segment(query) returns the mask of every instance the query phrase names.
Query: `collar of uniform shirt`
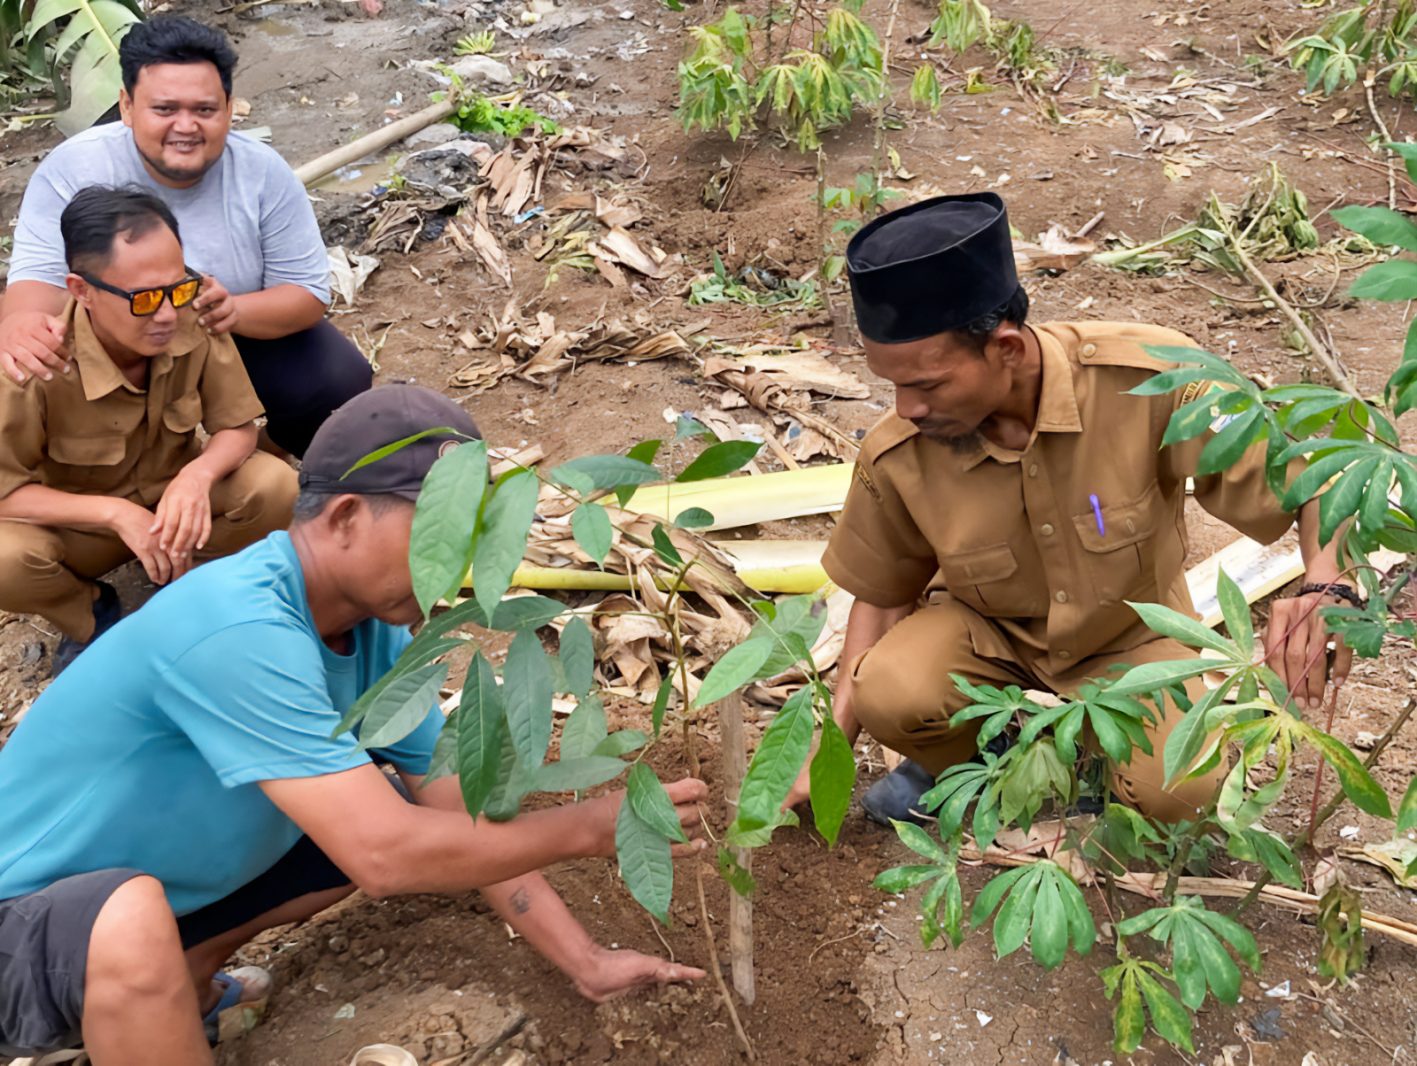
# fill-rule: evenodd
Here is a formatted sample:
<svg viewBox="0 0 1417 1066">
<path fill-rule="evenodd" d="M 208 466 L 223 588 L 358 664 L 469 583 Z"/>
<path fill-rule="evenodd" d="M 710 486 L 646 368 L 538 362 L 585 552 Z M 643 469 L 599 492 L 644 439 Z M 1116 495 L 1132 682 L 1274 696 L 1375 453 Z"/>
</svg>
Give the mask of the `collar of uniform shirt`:
<svg viewBox="0 0 1417 1066">
<path fill-rule="evenodd" d="M 1081 432 L 1082 427 L 1075 389 L 1073 363 L 1060 340 L 1045 325 L 1037 330 L 1027 326 L 1039 342 L 1042 368 L 1038 412 L 1029 443 L 1030 448 L 1040 432 Z M 988 457 L 1002 463 L 1018 462 L 1023 453 L 1001 448 L 981 435 L 981 444 L 972 452 L 961 457 L 964 469 L 971 469 Z"/>
<path fill-rule="evenodd" d="M 64 314 L 71 350 L 84 391 L 85 399 L 91 401 L 101 398 L 120 388 L 127 388 L 131 391 L 145 391 L 135 389 L 112 359 L 94 332 L 86 310 L 71 297 Z M 149 382 L 169 371 L 174 358 L 189 354 L 196 349 L 204 337 L 195 324 L 195 315 L 190 322 L 185 321 L 179 326 L 167 353 L 154 358 L 150 370 Z"/>
</svg>

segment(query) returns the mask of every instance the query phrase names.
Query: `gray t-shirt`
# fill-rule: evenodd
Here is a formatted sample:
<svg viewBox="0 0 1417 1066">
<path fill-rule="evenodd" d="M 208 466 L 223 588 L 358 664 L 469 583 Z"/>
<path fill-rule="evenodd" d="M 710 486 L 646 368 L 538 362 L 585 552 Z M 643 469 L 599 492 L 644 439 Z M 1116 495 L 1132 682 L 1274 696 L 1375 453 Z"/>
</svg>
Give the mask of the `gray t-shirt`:
<svg viewBox="0 0 1417 1066">
<path fill-rule="evenodd" d="M 178 221 L 187 265 L 215 277 L 233 294 L 245 294 L 284 284 L 299 285 L 328 305 L 330 298 L 328 258 L 305 188 L 282 157 L 270 147 L 240 133 L 229 133 L 222 156 L 194 187 L 180 190 L 157 183 L 146 171 L 127 126 L 117 123 L 90 128 L 55 147 L 36 169 L 25 191 L 15 231 L 8 281 L 38 281 L 63 287 L 67 272 L 59 223 L 61 212 L 75 193 L 86 186 L 137 184 L 155 193 L 169 205 Z"/>
</svg>

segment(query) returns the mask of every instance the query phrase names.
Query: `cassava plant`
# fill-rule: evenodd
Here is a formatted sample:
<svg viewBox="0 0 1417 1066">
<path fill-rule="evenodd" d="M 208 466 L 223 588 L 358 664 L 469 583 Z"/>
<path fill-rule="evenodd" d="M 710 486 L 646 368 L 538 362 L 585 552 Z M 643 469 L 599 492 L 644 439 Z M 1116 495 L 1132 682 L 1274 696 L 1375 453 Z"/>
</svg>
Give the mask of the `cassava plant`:
<svg viewBox="0 0 1417 1066">
<path fill-rule="evenodd" d="M 474 651 L 458 701 L 440 734 L 428 778 L 456 774 L 470 815 L 507 820 L 535 792 L 580 792 L 623 776 L 627 794 L 615 832 L 620 872 L 635 899 L 662 921 L 667 921 L 673 883 L 670 844 L 684 839 L 667 793 L 646 758 L 676 716 L 687 727 L 696 713 L 756 679 L 772 677 L 800 664 L 808 678 L 770 724 L 742 786 L 736 817 L 722 843 L 736 848 L 765 844 L 776 826 L 796 823 L 796 816 L 779 810 L 817 735 L 820 739 L 812 767 L 814 813 L 821 833 L 834 842 L 855 784 L 852 751 L 830 716 L 830 695 L 813 670 L 810 650 L 825 622 L 824 605 L 813 596 L 792 596 L 779 602 L 742 600 L 754 620 L 748 636 L 719 656 L 691 698 L 679 612 L 693 571 L 706 565 L 692 549 L 697 542 L 691 531 L 714 521 L 702 508 L 686 507 L 669 524 L 655 523 L 643 544 L 659 594 L 638 599 L 673 637 L 675 658 L 659 684 L 647 730 L 608 731 L 603 699 L 596 681 L 596 650 L 587 615 L 544 595 L 504 598 L 522 561 L 542 491 L 575 501 L 569 525 L 579 548 L 599 565 L 611 550 L 620 509 L 639 486 L 670 479 L 655 463 L 662 441 L 641 442 L 624 455 L 593 455 L 570 460 L 543 475 L 519 466 L 489 484 L 486 442 L 469 441 L 440 458 L 430 471 L 416 505 L 409 555 L 414 591 L 426 617 L 420 631 L 392 669 L 352 707 L 338 729 L 356 730 L 363 748 L 383 747 L 404 737 L 423 720 L 448 677 L 447 653 L 476 640 L 458 631 L 468 623 L 513 635 L 500 675 L 479 649 Z M 709 445 L 670 482 L 678 484 L 726 475 L 750 461 L 762 445 L 731 440 Z M 722 849 L 719 866 L 737 889 L 747 891 L 751 881 Z M 558 727 L 551 707 L 556 692 L 575 698 L 577 707 Z M 669 448 L 707 433 L 690 419 L 681 419 Z M 537 631 L 562 620 L 556 652 L 548 651 Z M 382 448 L 360 461 L 373 463 L 427 433 Z M 559 758 L 547 760 L 553 737 L 559 740 Z M 461 597 L 470 570 L 472 595 Z"/>
<path fill-rule="evenodd" d="M 1388 0 L 1368 0 L 1360 5 L 1337 12 L 1326 19 L 1315 32 L 1285 44 L 1292 68 L 1304 71 L 1310 92 L 1320 89 L 1326 96 L 1357 82 L 1361 71 L 1370 72 L 1371 84 L 1383 81 L 1390 96 L 1397 98 L 1405 93 L 1417 101 L 1417 9 L 1412 0 L 1401 0 L 1389 6 Z"/>
<path fill-rule="evenodd" d="M 922 803 L 938 817 L 934 832 L 898 822 L 899 837 L 920 859 L 880 874 L 876 886 L 891 893 L 924 888 L 922 938 L 927 946 L 942 938 L 957 946 L 969 930 L 989 925 L 1000 958 L 1025 946 L 1045 970 L 1061 965 L 1070 949 L 1086 955 L 1098 940 L 1085 891 L 1095 890 L 1114 928 L 1116 963 L 1100 972 L 1104 994 L 1113 1001 L 1116 1050 L 1128 1054 L 1142 1044 L 1147 1027 L 1178 1048 L 1193 1052 L 1192 1015 L 1210 999 L 1229 1006 L 1239 1001 L 1243 968 L 1257 973 L 1262 962 L 1254 936 L 1239 920 L 1268 881 L 1303 887 L 1302 849 L 1343 800 L 1378 818 L 1393 819 L 1399 837 L 1417 829 L 1417 778 L 1396 807 L 1364 761 L 1332 732 L 1336 693 L 1320 722 L 1299 712 L 1281 678 L 1262 662 L 1248 604 L 1239 587 L 1222 571 L 1217 589 L 1225 635 L 1163 605 L 1131 604 L 1152 631 L 1203 651 L 1207 657 L 1151 663 L 1095 679 L 1055 706 L 1042 706 L 1018 689 L 956 683 L 971 702 L 951 722 L 979 721 L 979 761 L 946 769 Z M 1264 447 L 1269 483 L 1289 511 L 1318 496 L 1321 543 L 1337 541 L 1345 581 L 1362 586 L 1366 605 L 1321 608 L 1328 629 L 1362 657 L 1377 657 L 1390 641 L 1409 642 L 1417 633 L 1417 620 L 1394 606 L 1408 567 L 1386 575 L 1368 561 L 1377 548 L 1417 554 L 1417 457 L 1404 451 L 1392 419 L 1417 405 L 1417 329 L 1415 324 L 1380 404 L 1317 383 L 1261 387 L 1214 355 L 1194 349 L 1154 348 L 1151 353 L 1176 365 L 1132 391 L 1151 396 L 1206 382 L 1208 390 L 1174 412 L 1164 438 L 1168 445 L 1211 434 L 1199 457 L 1198 476 L 1224 471 L 1252 446 Z M 1105 782 L 1139 750 L 1151 752 L 1144 726 L 1168 696 L 1184 714 L 1161 752 L 1170 783 L 1229 765 L 1217 796 L 1194 822 L 1160 826 L 1110 799 Z M 1319 900 L 1317 968 L 1327 977 L 1345 978 L 1363 962 L 1360 899 L 1340 880 Z M 962 851 L 984 852 L 1009 829 L 1028 831 L 1050 803 L 1053 820 L 1044 834 L 1048 857 L 993 876 L 967 908 L 956 869 Z M 1255 889 L 1230 913 L 1222 913 L 1186 887 L 1187 867 L 1221 847 L 1236 860 L 1259 866 Z M 1417 224 L 1388 208 L 1352 207 L 1335 210 L 1335 219 L 1378 245 L 1417 253 Z M 1354 296 L 1399 301 L 1417 299 L 1417 262 L 1396 257 L 1367 270 L 1351 288 Z M 1307 822 L 1285 836 L 1264 822 L 1294 781 L 1294 767 L 1304 750 L 1318 757 Z M 1144 909 L 1128 911 L 1115 889 L 1120 878 L 1145 879 L 1152 872 L 1153 898 Z M 1216 670 L 1225 680 L 1192 702 L 1185 682 Z M 1339 790 L 1321 807 L 1324 767 L 1336 775 Z M 1417 145 L 1393 145 L 1417 169 Z M 1078 798 L 1091 796 L 1098 814 L 1079 814 Z M 999 754 L 994 739 L 1008 731 L 1014 742 Z"/>
</svg>

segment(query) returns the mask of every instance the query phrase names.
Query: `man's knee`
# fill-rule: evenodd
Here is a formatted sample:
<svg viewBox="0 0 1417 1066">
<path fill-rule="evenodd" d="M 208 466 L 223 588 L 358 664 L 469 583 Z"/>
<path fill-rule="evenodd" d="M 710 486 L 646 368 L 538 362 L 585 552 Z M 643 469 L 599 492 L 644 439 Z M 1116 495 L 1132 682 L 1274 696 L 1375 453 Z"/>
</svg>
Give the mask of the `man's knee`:
<svg viewBox="0 0 1417 1066">
<path fill-rule="evenodd" d="M 113 892 L 95 919 L 89 942 L 85 988 L 85 1005 L 104 1006 L 135 996 L 183 995 L 189 982 L 175 918 L 159 881 L 142 874 L 127 881 Z"/>
<path fill-rule="evenodd" d="M 46 528 L 13 521 L 0 521 L 0 609 L 24 614 L 33 608 L 32 590 L 35 582 L 54 575 L 62 565 L 63 547 L 59 537 Z"/>
<path fill-rule="evenodd" d="M 298 475 L 287 463 L 267 453 L 257 450 L 217 489 L 214 511 L 234 527 L 247 531 L 252 541 L 272 531 L 285 528 L 289 525 L 298 488 Z"/>
</svg>

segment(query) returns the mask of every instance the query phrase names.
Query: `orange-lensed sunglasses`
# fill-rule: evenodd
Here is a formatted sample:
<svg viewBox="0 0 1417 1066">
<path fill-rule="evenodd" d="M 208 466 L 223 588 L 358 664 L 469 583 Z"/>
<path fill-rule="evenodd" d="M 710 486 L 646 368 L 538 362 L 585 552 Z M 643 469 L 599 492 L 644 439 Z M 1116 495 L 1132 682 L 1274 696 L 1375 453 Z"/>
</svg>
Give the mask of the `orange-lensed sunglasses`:
<svg viewBox="0 0 1417 1066">
<path fill-rule="evenodd" d="M 174 284 L 162 287 L 137 290 L 124 290 L 103 281 L 86 272 L 78 271 L 78 275 L 90 284 L 104 291 L 123 297 L 128 300 L 131 314 L 138 317 L 146 317 L 155 314 L 161 307 L 164 299 L 169 299 L 175 309 L 189 305 L 197 295 L 202 279 L 189 267 L 185 267 L 189 275 Z"/>
</svg>

